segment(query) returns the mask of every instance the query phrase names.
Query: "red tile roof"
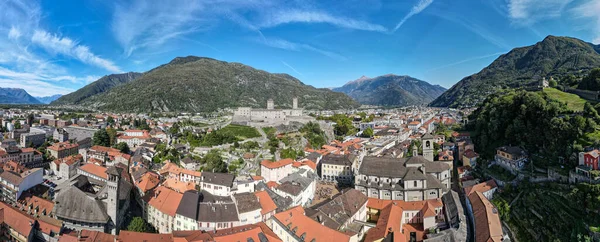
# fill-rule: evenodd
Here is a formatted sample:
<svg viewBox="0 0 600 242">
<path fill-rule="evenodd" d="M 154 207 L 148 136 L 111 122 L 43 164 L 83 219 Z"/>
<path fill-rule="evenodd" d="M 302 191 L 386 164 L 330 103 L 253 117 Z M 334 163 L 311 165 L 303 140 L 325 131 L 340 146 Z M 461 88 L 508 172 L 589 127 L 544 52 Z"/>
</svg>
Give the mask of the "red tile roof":
<svg viewBox="0 0 600 242">
<path fill-rule="evenodd" d="M 473 185 L 474 186 L 464 187 L 465 193 L 468 196 L 475 192 L 479 192 L 484 193 L 490 190 L 498 187 L 497 184 L 494 179 L 492 179 L 488 180 L 488 181 Z"/>
<path fill-rule="evenodd" d="M 107 169 L 108 168 L 104 167 L 95 164 L 89 163 L 88 163 L 78 168 L 81 169 L 83 171 L 87 172 L 101 178 L 107 179 L 108 177 L 106 173 Z"/>
<path fill-rule="evenodd" d="M 274 219 L 278 220 L 282 224 L 286 227 L 288 227 L 290 232 L 295 231 L 296 236 L 300 237 L 304 236 L 304 241 L 311 241 L 314 239 L 317 241 L 349 241 L 351 236 L 345 233 L 327 227 L 305 215 L 305 210 L 300 206 L 298 206 L 274 215 Z"/>
<path fill-rule="evenodd" d="M 151 206 L 165 214 L 174 217 L 177 209 L 181 201 L 183 194 L 174 191 L 165 187 L 161 186 L 154 191 L 157 195 L 151 197 L 148 203 Z"/>
<path fill-rule="evenodd" d="M 261 166 L 263 166 L 269 169 L 273 169 L 283 167 L 291 164 L 295 161 L 289 158 L 287 159 L 285 159 L 273 162 L 268 160 L 264 160 L 261 162 Z"/>
<path fill-rule="evenodd" d="M 254 193 L 257 197 L 261 206 L 261 214 L 264 215 L 276 210 L 277 206 L 271 198 L 266 191 L 259 191 Z"/>
<path fill-rule="evenodd" d="M 171 234 L 164 234 L 146 233 L 130 231 L 125 231 L 121 230 L 118 237 L 117 241 L 122 242 L 135 242 L 139 241 L 148 242 L 169 242 L 173 241 L 173 235 Z"/>
</svg>

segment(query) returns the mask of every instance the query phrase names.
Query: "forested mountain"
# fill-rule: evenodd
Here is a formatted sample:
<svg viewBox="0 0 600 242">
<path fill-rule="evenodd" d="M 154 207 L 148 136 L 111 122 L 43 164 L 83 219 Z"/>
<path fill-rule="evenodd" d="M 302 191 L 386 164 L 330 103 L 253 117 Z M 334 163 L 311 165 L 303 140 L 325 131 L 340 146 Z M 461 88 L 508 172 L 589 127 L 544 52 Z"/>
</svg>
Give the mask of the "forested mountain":
<svg viewBox="0 0 600 242">
<path fill-rule="evenodd" d="M 42 103 L 47 104 L 48 104 L 56 100 L 62 96 L 61 94 L 57 94 L 55 95 L 40 97 L 34 97 Z"/>
<path fill-rule="evenodd" d="M 429 106 L 446 107 L 456 107 L 473 106 L 482 101 L 490 94 L 502 89 L 523 87 L 529 85 L 537 85 L 540 79 L 552 77 L 559 78 L 572 74 L 581 75 L 588 72 L 593 68 L 600 67 L 600 47 L 575 38 L 565 37 L 548 36 L 542 41 L 531 46 L 516 48 L 507 53 L 500 56 L 492 63 L 478 73 L 464 78 L 432 102 Z"/>
<path fill-rule="evenodd" d="M 67 104 L 79 104 L 84 100 L 88 98 L 105 92 L 113 88 L 124 84 L 132 81 L 142 75 L 142 73 L 132 72 L 127 73 L 107 75 L 83 87 L 76 91 L 61 97 L 55 101 L 50 104 L 56 105 Z"/>
<path fill-rule="evenodd" d="M 362 104 L 384 106 L 396 106 L 419 105 L 427 104 L 443 93 L 446 89 L 438 85 L 432 85 L 424 81 L 408 76 L 401 76 L 390 74 L 373 78 L 369 78 L 364 76 L 354 81 L 348 82 L 344 86 L 332 89 L 333 91 L 345 93 Z"/>
<path fill-rule="evenodd" d="M 127 112 L 158 112 L 186 111 L 190 112 L 213 111 L 221 108 L 247 106 L 258 108 L 264 108 L 269 97 L 274 99 L 276 107 L 285 108 L 291 108 L 293 97 L 299 97 L 299 106 L 306 109 L 333 109 L 358 107 L 359 104 L 344 94 L 334 92 L 325 88 L 320 89 L 304 84 L 299 80 L 287 74 L 274 74 L 260 70 L 238 63 L 231 63 L 203 57 L 188 56 L 175 58 L 170 62 L 153 69 L 132 81 L 115 87 L 105 92 L 69 103 L 105 110 Z"/>
<path fill-rule="evenodd" d="M 32 96 L 23 89 L 19 88 L 0 88 L 0 104 L 41 104 L 41 102 Z"/>
</svg>

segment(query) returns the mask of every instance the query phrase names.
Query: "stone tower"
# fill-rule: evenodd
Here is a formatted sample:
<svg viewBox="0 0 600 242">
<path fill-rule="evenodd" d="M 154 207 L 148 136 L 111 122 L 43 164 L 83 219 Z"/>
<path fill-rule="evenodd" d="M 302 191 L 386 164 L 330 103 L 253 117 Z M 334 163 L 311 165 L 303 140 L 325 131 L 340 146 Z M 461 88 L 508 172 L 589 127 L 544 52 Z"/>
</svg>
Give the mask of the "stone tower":
<svg viewBox="0 0 600 242">
<path fill-rule="evenodd" d="M 120 174 L 119 170 L 115 166 L 111 166 L 106 170 L 107 176 L 107 181 L 106 185 L 107 187 L 106 210 L 111 219 L 114 224 L 114 227 L 110 229 L 112 234 L 117 234 L 120 226 L 119 210 L 119 186 Z"/>
<path fill-rule="evenodd" d="M 293 98 L 293 103 L 292 108 L 294 109 L 298 109 L 298 98 L 296 97 Z"/>
<path fill-rule="evenodd" d="M 434 156 L 433 158 L 434 150 L 434 138 L 431 134 L 427 133 L 422 138 L 423 153 L 423 157 L 427 160 L 432 161 L 434 161 Z"/>
<path fill-rule="evenodd" d="M 272 110 L 270 109 L 274 109 L 274 103 L 273 99 L 268 99 L 267 102 L 267 109 Z"/>
</svg>

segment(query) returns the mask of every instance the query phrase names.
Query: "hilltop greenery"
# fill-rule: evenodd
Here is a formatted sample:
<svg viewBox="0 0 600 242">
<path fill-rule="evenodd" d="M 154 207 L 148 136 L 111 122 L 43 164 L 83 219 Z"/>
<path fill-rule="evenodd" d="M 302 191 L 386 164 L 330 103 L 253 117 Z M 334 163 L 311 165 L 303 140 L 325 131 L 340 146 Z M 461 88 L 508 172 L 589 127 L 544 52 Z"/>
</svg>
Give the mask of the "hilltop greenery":
<svg viewBox="0 0 600 242">
<path fill-rule="evenodd" d="M 543 166 L 558 161 L 560 157 L 568 159 L 573 152 L 582 150 L 582 139 L 585 138 L 585 134 L 595 132 L 600 121 L 600 117 L 596 109 L 589 103 L 585 103 L 582 114 L 576 114 L 563 102 L 558 101 L 541 92 L 509 91 L 503 94 L 495 94 L 488 97 L 470 117 L 468 129 L 472 131 L 472 137 L 480 153 L 488 157 L 493 157 L 495 148 L 505 145 L 517 145 L 523 147 L 532 155 L 544 157 L 545 164 L 535 164 Z"/>
<path fill-rule="evenodd" d="M 549 36 L 542 41 L 531 46 L 516 48 L 507 53 L 500 56 L 491 64 L 478 73 L 464 78 L 430 104 L 430 106 L 443 107 L 454 107 L 475 106 L 488 96 L 501 90 L 539 85 L 541 79 L 545 77 L 548 79 L 552 77 L 559 80 L 561 84 L 568 86 L 576 86 L 580 78 L 586 74 L 592 69 L 600 66 L 600 47 L 574 38 Z"/>
<path fill-rule="evenodd" d="M 318 89 L 304 84 L 300 81 L 288 75 L 273 74 L 238 63 L 230 63 L 213 59 L 189 56 L 176 58 L 169 63 L 158 67 L 146 73 L 133 81 L 115 87 L 106 92 L 79 101 L 84 106 L 105 110 L 123 112 L 172 112 L 176 111 L 199 112 L 206 112 L 215 111 L 221 108 L 247 106 L 264 109 L 267 99 L 272 98 L 278 108 L 291 108 L 293 96 L 299 98 L 300 107 L 307 109 L 327 109 L 356 108 L 359 104 L 344 94 L 334 92 L 328 89 Z"/>
</svg>

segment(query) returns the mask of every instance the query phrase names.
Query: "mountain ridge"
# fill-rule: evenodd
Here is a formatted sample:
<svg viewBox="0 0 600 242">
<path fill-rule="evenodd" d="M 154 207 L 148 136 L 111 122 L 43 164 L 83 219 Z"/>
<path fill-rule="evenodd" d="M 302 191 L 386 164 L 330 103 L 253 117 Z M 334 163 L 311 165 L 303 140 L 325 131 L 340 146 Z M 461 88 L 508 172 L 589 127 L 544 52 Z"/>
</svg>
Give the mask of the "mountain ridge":
<svg viewBox="0 0 600 242">
<path fill-rule="evenodd" d="M 246 106 L 263 108 L 268 98 L 272 98 L 278 107 L 287 108 L 292 107 L 292 97 L 299 97 L 300 107 L 307 109 L 324 109 L 357 108 L 359 104 L 344 94 L 334 92 L 327 89 L 319 89 L 303 83 L 298 79 L 288 74 L 266 72 L 240 63 L 222 61 L 205 57 L 187 56 L 175 58 L 169 62 L 152 69 L 134 80 L 114 87 L 106 91 L 82 99 L 75 103 L 63 103 L 67 104 L 75 104 L 95 109 L 122 112 L 172 112 L 176 111 L 199 112 L 215 111 L 219 109 Z"/>
<path fill-rule="evenodd" d="M 39 100 L 32 96 L 25 90 L 21 88 L 1 88 L 0 86 L 0 104 L 42 104 Z"/>
<path fill-rule="evenodd" d="M 600 47 L 572 37 L 560 37 L 550 35 L 533 45 L 515 48 L 506 53 L 501 55 L 489 65 L 477 73 L 463 78 L 444 93 L 430 103 L 430 106 L 441 107 L 470 107 L 482 102 L 488 95 L 502 89 L 536 85 L 539 79 L 551 76 L 560 77 L 572 74 L 579 74 L 600 66 Z"/>
<path fill-rule="evenodd" d="M 369 78 L 364 75 L 357 79 L 346 83 L 342 87 L 332 88 L 333 91 L 345 93 L 362 104 L 384 106 L 397 106 L 420 105 L 427 104 L 446 90 L 446 89 L 438 85 L 433 85 L 424 81 L 405 75 L 387 74 L 373 78 Z"/>
<path fill-rule="evenodd" d="M 91 97 L 108 91 L 113 88 L 124 84 L 130 82 L 134 80 L 142 75 L 142 73 L 132 72 L 125 73 L 106 75 L 99 79 L 81 88 L 76 91 L 63 96 L 52 102 L 50 104 L 55 105 L 59 105 L 68 104 L 73 105 L 80 104 L 84 100 Z"/>
</svg>

